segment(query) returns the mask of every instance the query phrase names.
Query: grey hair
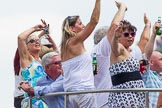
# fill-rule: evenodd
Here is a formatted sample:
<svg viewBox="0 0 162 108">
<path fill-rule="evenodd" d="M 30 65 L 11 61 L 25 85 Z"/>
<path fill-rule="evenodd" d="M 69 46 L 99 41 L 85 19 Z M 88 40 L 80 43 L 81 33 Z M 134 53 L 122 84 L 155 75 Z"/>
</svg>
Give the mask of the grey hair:
<svg viewBox="0 0 162 108">
<path fill-rule="evenodd" d="M 94 36 L 94 44 L 98 44 L 102 39 L 102 38 L 106 36 L 108 30 L 108 26 L 103 26 L 101 27 L 95 31 Z"/>
<path fill-rule="evenodd" d="M 58 52 L 54 51 L 52 52 L 46 53 L 42 58 L 42 65 L 45 66 L 50 64 L 51 62 L 51 57 L 56 56 L 60 55 L 59 54 Z"/>
</svg>

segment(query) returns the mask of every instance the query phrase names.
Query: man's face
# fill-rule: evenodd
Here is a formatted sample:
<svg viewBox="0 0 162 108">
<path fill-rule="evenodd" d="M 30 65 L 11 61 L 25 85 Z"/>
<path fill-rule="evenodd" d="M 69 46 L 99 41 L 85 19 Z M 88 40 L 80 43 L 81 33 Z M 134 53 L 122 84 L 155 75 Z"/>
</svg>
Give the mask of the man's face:
<svg viewBox="0 0 162 108">
<path fill-rule="evenodd" d="M 52 59 L 51 63 L 48 65 L 48 71 L 49 72 L 45 71 L 50 74 L 61 73 L 62 75 L 63 72 L 61 62 L 61 57 L 59 56 L 53 56 Z"/>
<path fill-rule="evenodd" d="M 160 72 L 162 71 L 162 55 L 159 51 L 158 54 L 157 52 L 155 56 L 154 54 L 154 59 L 153 57 L 151 61 L 152 63 L 152 68 L 153 66 L 155 70 L 156 69 L 159 73 Z"/>
</svg>

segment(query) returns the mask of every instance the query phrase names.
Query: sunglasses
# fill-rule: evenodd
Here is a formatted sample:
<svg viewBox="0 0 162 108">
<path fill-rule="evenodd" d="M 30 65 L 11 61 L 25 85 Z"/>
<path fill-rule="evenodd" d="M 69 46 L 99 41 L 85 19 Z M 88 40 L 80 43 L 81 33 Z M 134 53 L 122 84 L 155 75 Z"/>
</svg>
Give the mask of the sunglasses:
<svg viewBox="0 0 162 108">
<path fill-rule="evenodd" d="M 72 19 L 80 16 L 68 16 L 69 17 L 65 18 L 69 20 Z"/>
<path fill-rule="evenodd" d="M 136 33 L 137 32 L 125 32 L 123 33 L 124 37 L 129 37 L 129 35 L 132 35 L 130 36 L 135 37 Z"/>
<path fill-rule="evenodd" d="M 40 42 L 40 40 L 38 39 L 32 39 L 28 42 L 26 43 L 31 43 Z"/>
<path fill-rule="evenodd" d="M 55 64 L 56 65 L 61 64 L 62 61 L 57 61 L 49 64 Z"/>
<path fill-rule="evenodd" d="M 69 25 L 70 26 L 74 26 L 76 22 L 79 17 L 80 16 L 69 16 L 65 19 L 68 21 Z"/>
</svg>

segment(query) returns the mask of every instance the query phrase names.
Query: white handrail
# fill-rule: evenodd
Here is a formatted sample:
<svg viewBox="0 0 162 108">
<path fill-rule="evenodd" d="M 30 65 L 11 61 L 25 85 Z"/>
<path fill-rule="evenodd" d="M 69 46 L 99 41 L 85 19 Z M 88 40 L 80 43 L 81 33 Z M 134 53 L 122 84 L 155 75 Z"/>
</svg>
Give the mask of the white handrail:
<svg viewBox="0 0 162 108">
<path fill-rule="evenodd" d="M 93 90 L 86 91 L 72 92 L 64 92 L 50 93 L 47 94 L 42 96 L 36 96 L 24 99 L 26 100 L 24 101 L 29 100 L 30 102 L 32 98 L 41 98 L 49 96 L 52 96 L 65 95 L 65 107 L 63 108 L 68 108 L 67 106 L 68 100 L 68 96 L 71 95 L 83 94 L 92 93 L 98 93 L 113 92 L 146 92 L 146 108 L 150 108 L 148 107 L 149 105 L 149 92 L 162 92 L 162 88 L 134 88 L 132 89 L 107 89 Z M 32 106 L 31 104 L 29 108 L 32 108 Z"/>
</svg>

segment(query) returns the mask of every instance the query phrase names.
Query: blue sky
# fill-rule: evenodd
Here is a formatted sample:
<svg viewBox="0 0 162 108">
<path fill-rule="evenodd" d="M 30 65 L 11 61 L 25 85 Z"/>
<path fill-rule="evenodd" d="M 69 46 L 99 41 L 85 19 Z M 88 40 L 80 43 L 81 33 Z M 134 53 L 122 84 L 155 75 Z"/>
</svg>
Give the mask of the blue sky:
<svg viewBox="0 0 162 108">
<path fill-rule="evenodd" d="M 95 0 L 4 0 L 0 0 L 1 4 L 0 5 L 0 20 L 1 40 L 0 44 L 1 54 L 1 61 L 0 84 L 3 85 L 0 90 L 1 96 L 1 108 L 13 108 L 13 97 L 14 85 L 13 62 L 13 58 L 15 51 L 17 47 L 17 38 L 18 34 L 27 29 L 37 24 L 41 23 L 40 19 L 42 18 L 46 20 L 50 24 L 52 37 L 56 42 L 59 45 L 61 37 L 61 26 L 63 19 L 70 15 L 80 15 L 82 21 L 85 25 L 89 20 L 94 6 Z M 138 29 L 137 33 L 136 42 L 137 42 L 143 29 L 144 25 L 143 19 L 144 11 L 152 22 L 152 26 L 159 16 L 162 16 L 162 12 L 160 8 L 162 3 L 161 0 L 120 0 L 126 4 L 128 8 L 128 10 L 125 15 L 125 19 L 126 19 L 133 23 Z M 114 15 L 117 10 L 114 0 L 101 0 L 101 14 L 99 23 L 96 28 L 96 29 L 102 26 L 108 26 L 110 23 Z M 88 51 L 91 51 L 91 47 L 93 46 L 93 32 L 92 34 L 85 43 Z"/>
</svg>

